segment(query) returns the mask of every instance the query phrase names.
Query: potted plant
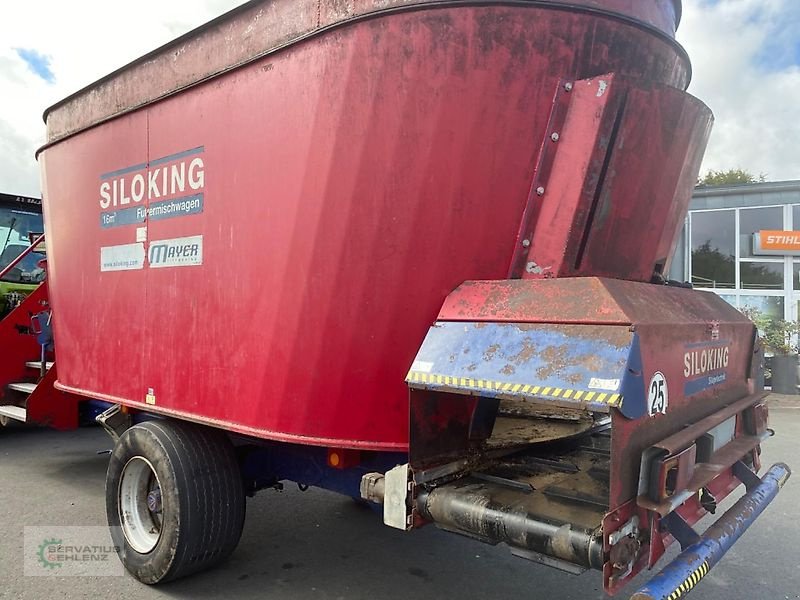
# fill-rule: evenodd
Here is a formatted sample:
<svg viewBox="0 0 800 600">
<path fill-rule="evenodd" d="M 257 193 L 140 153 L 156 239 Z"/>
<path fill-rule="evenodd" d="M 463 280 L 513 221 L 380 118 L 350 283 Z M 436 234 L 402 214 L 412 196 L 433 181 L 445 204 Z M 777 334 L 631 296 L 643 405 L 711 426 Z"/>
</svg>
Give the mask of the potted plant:
<svg viewBox="0 0 800 600">
<path fill-rule="evenodd" d="M 752 320 L 758 329 L 765 352 L 773 354 L 768 359 L 768 366 L 771 373 L 771 388 L 774 393 L 798 395 L 798 352 L 800 348 L 800 341 L 797 336 L 800 332 L 800 323 L 771 317 L 756 309 L 747 307 L 741 310 L 746 316 Z"/>
</svg>

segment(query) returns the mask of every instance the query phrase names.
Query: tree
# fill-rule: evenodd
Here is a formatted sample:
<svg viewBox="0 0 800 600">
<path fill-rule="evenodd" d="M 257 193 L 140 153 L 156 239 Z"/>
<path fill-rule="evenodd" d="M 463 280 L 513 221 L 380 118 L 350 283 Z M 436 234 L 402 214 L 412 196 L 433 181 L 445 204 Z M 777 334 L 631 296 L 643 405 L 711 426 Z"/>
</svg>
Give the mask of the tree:
<svg viewBox="0 0 800 600">
<path fill-rule="evenodd" d="M 731 185 L 755 183 L 762 183 L 766 181 L 766 177 L 763 173 L 756 176 L 749 172 L 740 168 L 723 171 L 709 170 L 703 177 L 699 178 L 697 185 L 701 187 L 706 186 L 714 186 Z"/>
<path fill-rule="evenodd" d="M 778 355 L 790 355 L 800 353 L 800 340 L 798 336 L 800 332 L 800 321 L 787 321 L 781 318 L 775 318 L 752 306 L 745 306 L 739 310 L 755 324 L 766 350 Z"/>
<path fill-rule="evenodd" d="M 730 255 L 724 254 L 717 248 L 711 248 L 711 239 L 707 241 L 692 251 L 692 269 L 693 283 L 699 287 L 730 288 L 735 288 L 735 258 Z"/>
</svg>

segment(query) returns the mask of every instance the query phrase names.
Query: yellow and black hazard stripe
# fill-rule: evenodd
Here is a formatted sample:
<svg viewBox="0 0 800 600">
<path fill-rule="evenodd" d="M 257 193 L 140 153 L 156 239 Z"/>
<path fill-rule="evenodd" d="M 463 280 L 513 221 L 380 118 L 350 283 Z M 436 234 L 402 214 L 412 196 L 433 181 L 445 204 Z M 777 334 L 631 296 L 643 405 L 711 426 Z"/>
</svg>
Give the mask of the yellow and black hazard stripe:
<svg viewBox="0 0 800 600">
<path fill-rule="evenodd" d="M 668 596 L 668 600 L 677 600 L 694 588 L 710 570 L 708 562 L 704 561 L 680 586 Z"/>
<path fill-rule="evenodd" d="M 584 403 L 593 403 L 604 404 L 614 407 L 620 407 L 622 400 L 621 394 L 615 393 L 610 393 L 541 386 L 529 384 L 502 382 L 494 380 L 447 376 L 414 371 L 410 371 L 406 378 L 406 383 L 418 383 L 447 386 L 473 390 L 486 390 L 500 392 L 516 393 L 541 397 L 568 400 Z"/>
</svg>

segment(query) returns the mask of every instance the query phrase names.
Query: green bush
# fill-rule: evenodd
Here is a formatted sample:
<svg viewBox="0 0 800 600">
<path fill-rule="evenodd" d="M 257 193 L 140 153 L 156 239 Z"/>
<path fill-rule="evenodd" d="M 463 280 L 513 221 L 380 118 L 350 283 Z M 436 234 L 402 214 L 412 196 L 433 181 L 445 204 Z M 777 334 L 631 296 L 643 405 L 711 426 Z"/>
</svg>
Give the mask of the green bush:
<svg viewBox="0 0 800 600">
<path fill-rule="evenodd" d="M 752 320 L 758 329 L 762 342 L 766 350 L 772 352 L 776 355 L 783 355 L 798 354 L 800 350 L 800 341 L 797 336 L 800 332 L 800 323 L 796 321 L 790 321 L 774 318 L 767 315 L 755 308 L 745 307 L 739 310 L 746 316 Z"/>
</svg>

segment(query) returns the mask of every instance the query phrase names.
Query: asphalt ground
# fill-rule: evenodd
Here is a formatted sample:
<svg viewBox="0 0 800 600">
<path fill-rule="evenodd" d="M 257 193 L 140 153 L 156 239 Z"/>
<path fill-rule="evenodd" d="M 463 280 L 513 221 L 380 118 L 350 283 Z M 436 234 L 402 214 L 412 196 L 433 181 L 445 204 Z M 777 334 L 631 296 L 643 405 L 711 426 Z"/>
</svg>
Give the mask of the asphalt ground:
<svg viewBox="0 0 800 600">
<path fill-rule="evenodd" d="M 572 576 L 513 557 L 505 547 L 492 547 L 429 527 L 407 534 L 384 527 L 378 514 L 330 492 L 312 489 L 304 493 L 289 484 L 283 492 L 265 491 L 248 501 L 248 514 L 241 543 L 231 559 L 216 569 L 157 587 L 146 587 L 129 576 L 68 577 L 51 568 L 45 576 L 26 576 L 23 567 L 24 526 L 105 526 L 104 482 L 108 457 L 97 452 L 110 449 L 110 439 L 97 427 L 65 433 L 18 427 L 0 431 L 0 579 L 0 598 L 149 598 L 370 599 L 449 598 L 468 599 L 506 598 L 592 600 L 604 598 L 600 573 L 592 572 Z M 758 521 L 689 596 L 709 600 L 753 599 L 800 600 L 800 405 L 792 399 L 777 399 L 773 404 L 770 418 L 777 435 L 764 445 L 763 462 L 767 466 L 779 460 L 796 466 L 797 473 Z M 635 589 L 631 585 L 618 597 L 627 598 Z"/>
</svg>

